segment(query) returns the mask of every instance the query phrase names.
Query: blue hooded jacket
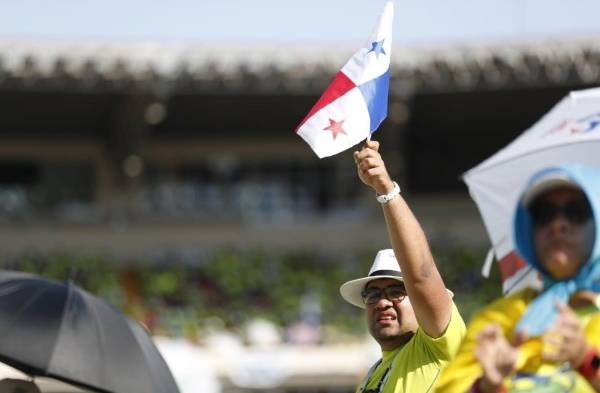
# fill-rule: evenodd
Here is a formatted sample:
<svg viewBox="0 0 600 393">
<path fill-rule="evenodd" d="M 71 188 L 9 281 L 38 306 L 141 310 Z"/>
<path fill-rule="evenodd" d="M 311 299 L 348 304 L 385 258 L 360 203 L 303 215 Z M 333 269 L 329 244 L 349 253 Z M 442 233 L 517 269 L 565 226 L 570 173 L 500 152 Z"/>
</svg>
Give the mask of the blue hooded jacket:
<svg viewBox="0 0 600 393">
<path fill-rule="evenodd" d="M 516 326 L 516 332 L 526 332 L 528 336 L 538 336 L 542 334 L 551 326 L 558 314 L 555 303 L 557 300 L 564 304 L 568 303 L 571 294 L 579 290 L 591 290 L 600 293 L 600 232 L 597 227 L 600 222 L 600 169 L 575 164 L 558 166 L 543 170 L 534 175 L 528 184 L 519 200 L 514 217 L 513 228 L 514 242 L 517 252 L 523 257 L 525 261 L 542 274 L 544 281 L 544 289 L 529 306 L 526 312 Z M 523 201 L 523 195 L 541 178 L 555 172 L 564 175 L 577 184 L 586 196 L 591 206 L 595 230 L 592 248 L 589 259 L 582 264 L 576 276 L 569 279 L 557 280 L 547 273 L 536 256 L 533 238 L 533 226 L 530 214 Z"/>
</svg>

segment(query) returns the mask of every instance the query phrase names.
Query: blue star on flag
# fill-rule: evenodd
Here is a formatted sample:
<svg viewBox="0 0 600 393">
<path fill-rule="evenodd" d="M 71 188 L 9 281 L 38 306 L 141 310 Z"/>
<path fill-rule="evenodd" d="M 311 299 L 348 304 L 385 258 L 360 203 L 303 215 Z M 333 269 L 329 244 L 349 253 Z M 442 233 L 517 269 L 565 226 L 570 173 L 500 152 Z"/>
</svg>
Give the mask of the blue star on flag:
<svg viewBox="0 0 600 393">
<path fill-rule="evenodd" d="M 386 55 L 386 53 L 383 47 L 383 42 L 384 44 L 385 39 L 380 40 L 382 41 L 376 41 L 371 43 L 372 46 L 371 49 L 366 53 L 375 52 L 376 57 L 378 57 L 380 53 Z"/>
</svg>

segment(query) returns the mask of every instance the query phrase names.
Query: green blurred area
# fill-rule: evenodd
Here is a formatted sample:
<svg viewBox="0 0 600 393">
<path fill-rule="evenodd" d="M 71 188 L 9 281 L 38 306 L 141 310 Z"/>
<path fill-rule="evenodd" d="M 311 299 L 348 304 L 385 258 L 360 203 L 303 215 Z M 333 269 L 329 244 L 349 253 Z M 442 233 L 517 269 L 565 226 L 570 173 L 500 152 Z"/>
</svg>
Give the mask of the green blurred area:
<svg viewBox="0 0 600 393">
<path fill-rule="evenodd" d="M 192 264 L 184 264 L 176 260 L 160 264 L 141 261 L 125 263 L 101 256 L 90 256 L 63 254 L 43 255 L 29 255 L 2 261 L 3 268 L 31 272 L 61 281 L 70 281 L 98 295 L 143 323 L 155 333 L 199 339 L 209 329 L 228 329 L 236 331 L 253 318 L 265 318 L 284 328 L 298 322 L 301 317 L 302 299 L 309 296 L 318 302 L 318 317 L 322 333 L 322 342 L 338 342 L 363 336 L 366 331 L 362 310 L 343 302 L 338 291 L 342 282 L 366 275 L 377 250 L 357 250 L 340 255 L 330 255 L 314 252 L 292 252 L 277 254 L 257 250 L 253 251 L 228 249 L 219 251 L 203 258 Z M 490 279 L 484 279 L 480 273 L 486 250 L 460 247 L 452 249 L 433 249 L 437 264 L 447 285 L 455 294 L 455 301 L 467 321 L 473 312 L 502 294 L 498 269 L 494 268 Z"/>
</svg>

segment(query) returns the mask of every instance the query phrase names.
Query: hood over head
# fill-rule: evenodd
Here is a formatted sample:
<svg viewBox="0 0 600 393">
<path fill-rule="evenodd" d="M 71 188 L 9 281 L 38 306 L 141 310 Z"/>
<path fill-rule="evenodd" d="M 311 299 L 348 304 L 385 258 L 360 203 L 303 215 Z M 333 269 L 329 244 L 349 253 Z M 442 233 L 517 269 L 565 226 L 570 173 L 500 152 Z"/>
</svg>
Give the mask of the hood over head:
<svg viewBox="0 0 600 393">
<path fill-rule="evenodd" d="M 549 277 L 535 253 L 534 239 L 532 219 L 528 207 L 538 196 L 552 189 L 562 187 L 571 187 L 580 189 L 585 195 L 588 200 L 592 210 L 592 218 L 594 222 L 595 230 L 594 239 L 590 256 L 582 265 L 582 269 L 589 265 L 591 261 L 596 261 L 600 255 L 600 232 L 597 227 L 600 220 L 600 169 L 576 164 L 568 164 L 545 169 L 535 174 L 531 179 L 521 195 L 515 212 L 513 224 L 513 238 L 516 250 L 525 260 L 529 264 L 544 275 L 545 280 L 553 281 L 552 277 Z"/>
</svg>

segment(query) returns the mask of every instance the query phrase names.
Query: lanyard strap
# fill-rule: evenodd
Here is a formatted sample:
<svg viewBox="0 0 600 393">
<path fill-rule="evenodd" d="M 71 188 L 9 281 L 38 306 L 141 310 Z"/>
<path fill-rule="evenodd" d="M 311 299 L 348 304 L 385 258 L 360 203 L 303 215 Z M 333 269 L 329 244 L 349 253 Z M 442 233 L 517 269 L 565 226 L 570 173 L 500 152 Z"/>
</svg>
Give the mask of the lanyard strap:
<svg viewBox="0 0 600 393">
<path fill-rule="evenodd" d="M 360 390 L 361 393 L 380 393 L 385 385 L 389 376 L 390 370 L 395 363 L 395 358 L 387 368 L 384 373 L 379 382 L 376 388 L 376 390 L 372 390 L 366 391 L 367 385 L 368 385 L 373 374 L 382 361 L 380 358 L 369 370 Z"/>
<path fill-rule="evenodd" d="M 360 391 L 361 393 L 364 392 L 369 382 L 372 375 L 376 369 L 382 361 L 382 359 L 379 359 L 376 363 L 371 366 L 366 376 L 363 381 Z"/>
</svg>

